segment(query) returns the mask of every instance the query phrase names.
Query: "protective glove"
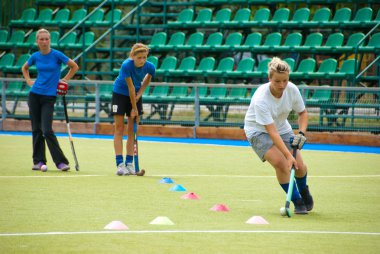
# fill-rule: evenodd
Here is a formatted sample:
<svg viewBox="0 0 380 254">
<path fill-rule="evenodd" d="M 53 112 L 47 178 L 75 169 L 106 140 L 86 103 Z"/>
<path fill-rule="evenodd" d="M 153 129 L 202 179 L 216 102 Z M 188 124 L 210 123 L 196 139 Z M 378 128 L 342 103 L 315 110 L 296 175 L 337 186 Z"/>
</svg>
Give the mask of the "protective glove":
<svg viewBox="0 0 380 254">
<path fill-rule="evenodd" d="M 60 80 L 57 87 L 57 94 L 60 95 L 66 95 L 68 90 L 68 84 L 64 81 Z"/>
<path fill-rule="evenodd" d="M 299 134 L 295 135 L 291 141 L 291 146 L 299 149 L 300 150 L 301 150 L 306 141 L 307 140 L 302 131 L 300 131 Z"/>
</svg>

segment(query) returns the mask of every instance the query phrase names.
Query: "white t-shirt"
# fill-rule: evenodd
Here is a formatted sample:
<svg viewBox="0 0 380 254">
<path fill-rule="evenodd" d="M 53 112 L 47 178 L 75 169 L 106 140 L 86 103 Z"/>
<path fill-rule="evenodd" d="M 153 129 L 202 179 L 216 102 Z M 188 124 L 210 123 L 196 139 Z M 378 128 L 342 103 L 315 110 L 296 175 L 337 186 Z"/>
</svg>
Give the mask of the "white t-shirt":
<svg viewBox="0 0 380 254">
<path fill-rule="evenodd" d="M 264 126 L 274 123 L 277 130 L 280 135 L 284 134 L 292 130 L 291 126 L 287 119 L 292 110 L 299 113 L 305 110 L 305 105 L 299 90 L 295 84 L 288 82 L 287 86 L 282 95 L 281 98 L 274 97 L 270 91 L 270 83 L 262 84 L 256 91 L 251 100 L 250 105 L 246 114 L 245 119 L 244 129 L 247 137 L 250 139 L 255 132 L 267 132 Z"/>
</svg>

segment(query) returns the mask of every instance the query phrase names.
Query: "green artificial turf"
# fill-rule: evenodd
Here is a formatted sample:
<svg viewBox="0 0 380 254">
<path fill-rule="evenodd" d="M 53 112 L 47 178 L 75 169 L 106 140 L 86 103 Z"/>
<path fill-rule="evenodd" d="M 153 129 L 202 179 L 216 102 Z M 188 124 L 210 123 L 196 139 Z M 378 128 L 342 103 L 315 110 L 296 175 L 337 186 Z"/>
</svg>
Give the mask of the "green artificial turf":
<svg viewBox="0 0 380 254">
<path fill-rule="evenodd" d="M 308 151 L 301 152 L 309 168 L 308 182 L 315 201 L 315 208 L 308 216 L 294 215 L 291 219 L 280 216 L 279 209 L 284 206 L 285 195 L 274 177 L 274 170 L 266 163 L 262 163 L 249 147 L 237 147 L 145 142 L 139 142 L 140 164 L 147 172 L 145 177 L 127 176 L 119 177 L 114 174 L 116 170 L 112 140 L 74 139 L 81 171 L 60 172 L 56 170 L 48 153 L 48 173 L 32 171 L 32 145 L 30 136 L 8 136 L 0 135 L 1 162 L 0 179 L 0 253 L 238 253 L 378 253 L 380 248 L 380 221 L 377 216 L 380 209 L 380 155 L 372 154 Z M 186 192 L 168 191 L 174 185 L 158 183 L 164 177 L 169 177 L 186 188 Z M 124 231 L 104 230 L 105 226 L 112 221 L 121 221 L 130 228 Z M 74 168 L 68 138 L 58 138 L 63 150 Z M 167 216 L 176 225 L 153 225 L 149 223 L 159 216 Z M 246 224 L 247 220 L 253 216 L 261 216 L 270 223 L 266 225 Z M 214 212 L 209 209 L 216 204 L 225 204 L 230 208 L 230 212 Z M 200 200 L 185 200 L 180 197 L 189 191 L 199 195 Z"/>
</svg>

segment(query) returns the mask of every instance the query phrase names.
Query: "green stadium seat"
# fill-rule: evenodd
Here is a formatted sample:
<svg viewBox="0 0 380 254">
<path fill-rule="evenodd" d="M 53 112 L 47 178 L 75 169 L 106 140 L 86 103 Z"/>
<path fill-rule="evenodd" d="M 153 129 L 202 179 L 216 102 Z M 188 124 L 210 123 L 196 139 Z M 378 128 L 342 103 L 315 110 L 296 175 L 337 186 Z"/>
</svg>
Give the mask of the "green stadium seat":
<svg viewBox="0 0 380 254">
<path fill-rule="evenodd" d="M 169 21 L 168 24 L 169 27 L 179 27 L 183 28 L 187 27 L 187 25 L 192 23 L 194 16 L 194 10 L 192 9 L 183 9 L 179 14 L 176 21 Z"/>
<path fill-rule="evenodd" d="M 195 68 L 196 61 L 195 57 L 191 56 L 190 56 L 183 58 L 178 68 L 174 70 L 170 70 L 169 73 L 170 75 L 177 76 L 188 76 L 189 72 L 189 71 L 193 71 Z"/>
<path fill-rule="evenodd" d="M 166 50 L 168 51 L 177 50 L 178 45 L 179 46 L 183 46 L 185 42 L 185 34 L 182 32 L 177 32 L 173 34 L 172 34 L 167 44 L 159 46 L 158 50 Z"/>
<path fill-rule="evenodd" d="M 237 10 L 234 17 L 232 21 L 226 22 L 225 25 L 227 27 L 241 27 L 246 25 L 250 18 L 251 12 L 251 10 L 247 8 L 243 8 Z"/>
<path fill-rule="evenodd" d="M 350 21 L 345 22 L 344 21 L 342 26 L 345 28 L 350 28 L 367 27 L 370 23 L 372 19 L 373 11 L 370 7 L 366 7 L 359 9 L 356 13 L 354 19 Z"/>
<path fill-rule="evenodd" d="M 227 51 L 234 51 L 241 45 L 242 39 L 242 34 L 239 32 L 234 32 L 236 33 L 231 33 L 228 35 L 224 44 L 215 47 L 216 50 Z"/>
<path fill-rule="evenodd" d="M 332 33 L 334 34 L 330 34 L 327 39 L 325 44 L 322 46 L 316 46 L 315 48 L 318 53 L 336 53 L 338 48 L 342 46 L 344 39 L 344 35 L 341 33 Z"/>
<path fill-rule="evenodd" d="M 312 58 L 306 58 L 308 59 L 303 59 L 300 63 L 296 71 L 290 73 L 290 78 L 308 78 L 310 73 L 312 73 L 315 71 L 316 65 L 316 61 Z"/>
<path fill-rule="evenodd" d="M 370 23 L 367 25 L 372 26 L 373 26 L 377 25 L 380 21 L 380 8 L 377 14 L 375 19 L 367 23 Z"/>
<path fill-rule="evenodd" d="M 94 32 L 90 31 L 86 32 L 80 36 L 78 42 L 73 45 L 70 46 L 70 48 L 75 49 L 84 49 L 88 47 L 94 42 L 95 36 Z"/>
<path fill-rule="evenodd" d="M 350 59 L 343 61 L 343 62 L 338 72 L 329 75 L 333 79 L 347 79 L 352 78 L 355 73 L 355 63 L 356 63 L 355 59 Z"/>
<path fill-rule="evenodd" d="M 223 34 L 220 32 L 215 32 L 211 34 L 210 34 L 206 41 L 207 42 L 203 45 L 199 46 L 196 47 L 197 50 L 206 51 L 214 51 L 216 48 L 216 46 L 220 46 L 222 43 L 223 38 Z"/>
<path fill-rule="evenodd" d="M 67 21 L 68 21 L 70 14 L 70 10 L 65 8 L 60 10 L 55 14 L 55 15 L 53 20 L 49 21 L 46 22 L 45 25 L 50 26 L 59 26 L 63 23 Z"/>
<path fill-rule="evenodd" d="M 204 34 L 201 32 L 195 32 L 190 35 L 185 45 L 179 45 L 177 46 L 178 50 L 195 50 L 197 47 L 202 45 L 204 40 Z"/>
<path fill-rule="evenodd" d="M 298 32 L 295 32 L 287 35 L 283 45 L 280 45 L 274 46 L 274 51 L 277 52 L 289 52 L 294 51 L 295 47 L 300 46 L 302 42 L 302 34 Z"/>
<path fill-rule="evenodd" d="M 321 86 L 327 89 L 318 89 L 314 91 L 311 98 L 307 98 L 306 101 L 306 105 L 310 107 L 315 107 L 315 106 L 319 107 L 322 106 L 330 101 L 332 97 L 332 91 L 329 87 L 331 86 L 325 85 Z"/>
<path fill-rule="evenodd" d="M 291 73 L 293 71 L 294 71 L 295 64 L 295 60 L 292 58 L 284 58 L 286 59 L 282 59 L 289 65 Z"/>
<path fill-rule="evenodd" d="M 210 90 L 210 92 L 208 96 L 200 96 L 200 103 L 203 104 L 209 104 L 218 103 L 219 100 L 222 100 L 226 98 L 228 89 L 226 88 L 228 87 L 211 87 Z"/>
<path fill-rule="evenodd" d="M 224 25 L 225 24 L 230 21 L 231 17 L 231 9 L 229 8 L 225 8 L 218 10 L 213 20 L 209 22 L 207 22 L 207 26 L 214 27 L 223 27 Z"/>
<path fill-rule="evenodd" d="M 21 16 L 20 19 L 16 20 L 11 20 L 9 24 L 11 26 L 22 26 L 29 22 L 34 20 L 36 16 L 36 9 L 34 8 L 28 8 L 23 11 Z"/>
<path fill-rule="evenodd" d="M 4 30 L 0 30 L 0 48 L 1 46 L 1 45 L 5 45 L 8 39 L 8 31 Z"/>
<path fill-rule="evenodd" d="M 120 21 L 122 16 L 122 11 L 119 9 L 116 9 L 108 11 L 106 15 L 104 20 L 99 20 L 95 21 L 95 26 L 112 26 L 116 23 Z"/>
<path fill-rule="evenodd" d="M 84 22 L 86 26 L 98 26 L 97 23 L 98 22 L 102 22 L 104 17 L 104 10 L 102 9 L 97 9 L 92 15 L 88 17 L 88 19 Z"/>
<path fill-rule="evenodd" d="M 223 99 L 226 103 L 235 103 L 242 104 L 240 103 L 248 104 L 250 100 L 251 99 L 247 97 L 248 93 L 248 89 L 247 88 L 239 87 L 234 87 L 230 89 L 230 90 L 227 97 Z"/>
<path fill-rule="evenodd" d="M 196 88 L 194 87 L 192 88 L 190 94 L 187 96 L 180 99 L 183 101 L 190 102 L 194 102 L 195 98 L 196 89 L 198 89 L 198 94 L 199 98 L 205 98 L 207 95 L 208 91 L 208 87 L 203 86 Z"/>
<path fill-rule="evenodd" d="M 21 30 L 16 30 L 18 31 L 13 31 L 9 40 L 3 43 L 0 43 L 0 48 L 7 49 L 17 47 L 15 46 L 19 43 L 23 43 L 25 38 L 25 32 Z"/>
<path fill-rule="evenodd" d="M 310 16 L 310 12 L 309 8 L 299 8 L 301 9 L 296 9 L 296 11 L 295 11 L 291 21 L 283 22 L 283 27 L 288 27 L 293 28 L 300 27 L 304 27 L 304 26 L 309 20 Z"/>
<path fill-rule="evenodd" d="M 6 92 L 7 96 L 14 97 L 24 97 L 28 96 L 28 95 L 30 88 L 29 86 L 20 81 L 11 81 L 13 82 L 9 82 L 7 88 Z M 12 111 L 14 111 L 11 113 L 14 113 L 17 106 L 17 103 L 15 103 L 15 104 Z"/>
<path fill-rule="evenodd" d="M 359 46 L 359 52 L 368 53 L 374 53 L 376 54 L 380 52 L 380 33 L 376 33 L 371 36 L 367 45 L 365 46 Z"/>
<path fill-rule="evenodd" d="M 205 26 L 211 21 L 212 17 L 212 10 L 208 8 L 203 8 L 205 9 L 201 9 L 198 13 L 197 16 L 194 21 L 187 25 L 190 27 L 201 27 Z"/>
<path fill-rule="evenodd" d="M 216 69 L 208 72 L 209 76 L 225 77 L 227 72 L 230 71 L 232 71 L 234 67 L 234 59 L 231 57 L 225 57 L 220 60 Z"/>
<path fill-rule="evenodd" d="M 42 10 L 41 10 L 38 15 L 38 17 L 34 20 L 29 20 L 24 22 L 24 25 L 29 26 L 41 26 L 45 25 L 51 21 L 52 20 L 53 10 L 49 8 L 47 8 Z"/>
<path fill-rule="evenodd" d="M 156 102 L 156 101 L 167 97 L 169 92 L 169 86 L 154 86 L 152 92 L 149 94 L 144 96 L 144 100 L 148 102 Z"/>
<path fill-rule="evenodd" d="M 266 21 L 267 23 L 270 17 L 270 10 L 267 8 L 259 8 L 255 13 L 252 20 L 246 22 L 246 25 L 253 26 L 261 27 Z"/>
<path fill-rule="evenodd" d="M 87 14 L 87 10 L 83 8 L 82 9 L 78 9 L 74 11 L 71 19 L 67 21 L 63 21 L 61 25 L 67 27 L 71 27 L 75 25 L 81 21 L 85 18 Z"/>
<path fill-rule="evenodd" d="M 30 57 L 30 54 L 26 53 L 28 54 L 24 54 L 18 57 L 17 61 L 16 61 L 15 65 L 9 66 L 7 66 L 3 67 L 3 72 L 12 73 L 21 73 L 21 68 Z"/>
<path fill-rule="evenodd" d="M 336 73 L 337 65 L 337 60 L 332 58 L 327 59 L 323 60 L 319 67 L 319 69 L 315 72 L 309 74 L 310 77 L 312 78 L 321 79 L 326 78 L 330 78 L 330 75 Z"/>
<path fill-rule="evenodd" d="M 235 47 L 240 51 L 253 51 L 255 47 L 260 46 L 261 44 L 262 38 L 262 34 L 258 32 L 252 32 L 254 33 L 250 33 L 246 38 L 244 44 L 238 47 Z"/>
<path fill-rule="evenodd" d="M 8 54 L 4 54 L 0 59 L 0 71 L 4 71 L 2 70 L 6 67 L 13 66 L 15 58 L 15 55 L 12 53 L 6 53 Z"/>
<path fill-rule="evenodd" d="M 62 36 L 60 40 L 58 42 L 58 48 L 62 49 L 71 48 L 75 47 L 77 36 L 76 32 L 71 32 L 65 37 Z"/>
<path fill-rule="evenodd" d="M 190 89 L 186 86 L 174 86 L 169 94 L 169 95 L 164 98 L 162 98 L 166 101 L 174 102 L 178 102 L 182 100 L 180 99 L 187 97 L 188 93 L 188 89 Z"/>
<path fill-rule="evenodd" d="M 281 43 L 282 37 L 281 33 L 275 32 L 267 35 L 263 45 L 259 46 L 254 46 L 253 49 L 254 52 L 271 52 L 275 51 L 275 47 L 277 46 L 278 47 Z"/>
<path fill-rule="evenodd" d="M 166 56 L 162 62 L 160 66 L 156 71 L 156 75 L 168 75 L 169 73 L 169 71 L 176 69 L 177 62 L 177 58 L 173 56 Z"/>
<path fill-rule="evenodd" d="M 166 45 L 167 35 L 165 32 L 157 32 L 159 33 L 155 33 L 152 37 L 150 44 L 148 45 L 151 50 L 155 50 L 162 46 Z"/>
<path fill-rule="evenodd" d="M 360 33 L 355 33 L 350 35 L 345 45 L 337 48 L 336 51 L 339 53 L 343 53 L 354 52 L 356 46 L 358 46 L 358 43 L 363 39 L 365 35 L 363 33 L 359 32 Z M 362 41 L 361 45 L 365 44 Z"/>
<path fill-rule="evenodd" d="M 266 78 L 268 77 L 268 65 L 272 58 L 267 58 L 265 59 L 260 61 L 258 64 L 257 70 L 251 72 L 246 74 L 249 77 Z"/>
<path fill-rule="evenodd" d="M 51 46 L 52 48 L 56 48 L 58 47 L 58 43 L 60 36 L 59 32 L 57 31 L 51 31 L 50 34 L 50 40 Z"/>
<path fill-rule="evenodd" d="M 323 36 L 321 33 L 317 32 L 315 33 L 310 33 L 306 38 L 305 43 L 301 46 L 296 46 L 294 47 L 295 51 L 300 52 L 315 52 L 317 46 L 321 46 L 323 40 Z"/>
<path fill-rule="evenodd" d="M 246 78 L 248 73 L 252 72 L 254 68 L 255 64 L 255 60 L 251 58 L 242 58 L 237 65 L 236 70 L 226 71 L 226 73 L 227 77 L 232 78 Z"/>
<path fill-rule="evenodd" d="M 330 21 L 331 15 L 331 11 L 329 8 L 325 7 L 324 8 L 320 8 L 316 10 L 313 17 L 310 21 L 305 24 L 306 27 L 321 27 L 328 23 Z"/>
<path fill-rule="evenodd" d="M 156 69 L 158 66 L 158 58 L 155 56 L 150 56 L 147 58 L 147 62 L 148 61 L 154 65 Z"/>
<path fill-rule="evenodd" d="M 209 71 L 211 71 L 214 69 L 215 63 L 215 59 L 212 57 L 204 57 L 206 58 L 202 58 L 198 66 L 195 70 L 188 71 L 190 76 L 207 76 Z"/>
<path fill-rule="evenodd" d="M 301 95 L 304 100 L 304 101 L 309 98 L 310 92 L 309 86 L 307 84 L 303 83 L 302 83 L 297 86 L 300 91 Z"/>
<path fill-rule="evenodd" d="M 280 8 L 276 10 L 271 20 L 269 21 L 263 21 L 263 24 L 264 26 L 281 28 L 283 23 L 289 21 L 290 11 L 288 8 Z"/>
<path fill-rule="evenodd" d="M 351 18 L 351 14 L 352 12 L 350 8 L 344 7 L 346 8 L 341 8 L 337 10 L 336 11 L 334 16 L 332 20 L 330 21 L 329 22 L 329 26 L 332 27 L 338 27 L 342 24 L 346 22 L 349 22 Z"/>
<path fill-rule="evenodd" d="M 37 31 L 34 31 L 32 32 L 28 35 L 26 40 L 24 41 L 26 42 L 20 43 L 16 43 L 16 46 L 19 47 L 29 48 L 33 48 L 37 47 L 36 41 L 36 37 Z"/>
</svg>

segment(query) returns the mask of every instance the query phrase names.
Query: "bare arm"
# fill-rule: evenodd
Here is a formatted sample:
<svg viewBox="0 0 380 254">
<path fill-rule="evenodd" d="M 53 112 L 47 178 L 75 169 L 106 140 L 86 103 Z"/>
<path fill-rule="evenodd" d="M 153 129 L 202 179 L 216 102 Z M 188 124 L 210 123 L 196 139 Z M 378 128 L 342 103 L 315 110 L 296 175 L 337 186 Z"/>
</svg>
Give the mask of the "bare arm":
<svg viewBox="0 0 380 254">
<path fill-rule="evenodd" d="M 75 74 L 78 70 L 79 69 L 78 65 L 72 60 L 70 58 L 67 64 L 70 68 L 68 73 L 66 75 L 62 80 L 66 82 L 68 82 Z"/>
<path fill-rule="evenodd" d="M 294 165 L 297 170 L 299 168 L 295 159 L 283 141 L 276 129 L 274 124 L 272 123 L 273 124 L 265 125 L 266 131 L 267 131 L 275 146 L 277 147 L 287 160 L 288 162 L 289 169 Z"/>
<path fill-rule="evenodd" d="M 144 79 L 141 86 L 139 91 L 138 92 L 136 97 L 136 101 L 138 101 L 142 96 L 142 95 L 150 83 L 152 78 L 153 77 L 149 74 L 147 74 Z"/>
<path fill-rule="evenodd" d="M 304 133 L 306 132 L 308 124 L 308 114 L 306 108 L 305 110 L 301 112 L 297 115 L 299 115 L 298 121 L 299 127 L 299 131 L 303 132 Z"/>
<path fill-rule="evenodd" d="M 30 76 L 29 71 L 29 67 L 27 63 L 27 61 L 22 67 L 22 72 L 28 86 L 32 87 L 34 83 L 31 79 Z"/>
</svg>

